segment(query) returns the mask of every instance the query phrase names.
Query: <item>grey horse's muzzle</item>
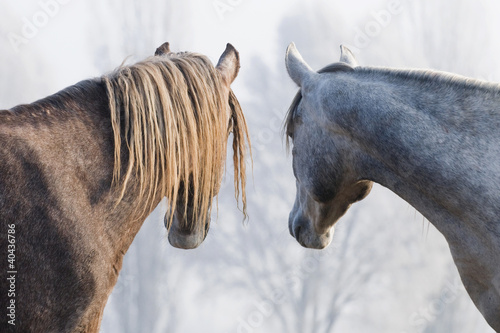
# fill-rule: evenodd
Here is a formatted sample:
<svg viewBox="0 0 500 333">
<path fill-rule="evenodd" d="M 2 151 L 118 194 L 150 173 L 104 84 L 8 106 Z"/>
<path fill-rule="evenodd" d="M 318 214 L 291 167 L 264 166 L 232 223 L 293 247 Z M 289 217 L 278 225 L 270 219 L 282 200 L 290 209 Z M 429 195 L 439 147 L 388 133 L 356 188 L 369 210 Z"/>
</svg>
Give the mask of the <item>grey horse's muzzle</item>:
<svg viewBox="0 0 500 333">
<path fill-rule="evenodd" d="M 317 234 L 312 223 L 308 218 L 301 213 L 301 210 L 295 207 L 292 211 L 289 216 L 289 229 L 290 233 L 303 247 L 317 249 L 322 249 L 328 246 L 331 242 L 333 235 L 334 229 L 333 227 L 328 231 L 324 234 Z"/>
</svg>

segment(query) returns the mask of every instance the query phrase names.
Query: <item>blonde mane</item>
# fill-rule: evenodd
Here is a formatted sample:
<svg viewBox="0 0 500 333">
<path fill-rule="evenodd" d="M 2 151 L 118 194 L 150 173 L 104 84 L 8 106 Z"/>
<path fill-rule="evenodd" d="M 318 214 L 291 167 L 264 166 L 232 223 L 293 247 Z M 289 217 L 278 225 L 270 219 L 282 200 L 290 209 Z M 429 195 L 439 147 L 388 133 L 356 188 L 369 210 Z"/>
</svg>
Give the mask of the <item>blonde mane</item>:
<svg viewBox="0 0 500 333">
<path fill-rule="evenodd" d="M 107 88 L 115 146 L 114 159 L 113 183 L 120 191 L 118 202 L 122 200 L 129 185 L 138 190 L 138 201 L 148 212 L 153 209 L 157 198 L 167 198 L 171 207 L 167 221 L 169 226 L 173 219 L 176 202 L 184 202 L 184 217 L 187 211 L 188 198 L 191 194 L 196 228 L 205 228 L 202 217 L 210 213 L 213 199 L 220 187 L 226 159 L 226 149 L 229 130 L 233 130 L 233 151 L 235 198 L 239 200 L 240 186 L 244 214 L 246 218 L 245 172 L 246 141 L 250 145 L 246 122 L 239 104 L 233 92 L 229 91 L 229 100 L 225 99 L 223 78 L 207 57 L 192 53 L 170 54 L 166 56 L 155 56 L 131 66 L 123 66 L 102 78 Z M 122 149 L 126 149 L 128 162 L 123 166 Z M 228 124 L 228 111 L 231 118 Z"/>
</svg>

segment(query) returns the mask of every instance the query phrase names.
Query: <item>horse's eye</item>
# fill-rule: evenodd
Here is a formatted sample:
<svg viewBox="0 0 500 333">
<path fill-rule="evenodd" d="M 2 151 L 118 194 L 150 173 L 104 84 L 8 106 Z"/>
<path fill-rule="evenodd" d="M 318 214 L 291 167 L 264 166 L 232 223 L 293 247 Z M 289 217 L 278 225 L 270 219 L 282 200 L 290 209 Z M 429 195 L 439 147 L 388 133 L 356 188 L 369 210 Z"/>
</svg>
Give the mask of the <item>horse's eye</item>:
<svg viewBox="0 0 500 333">
<path fill-rule="evenodd" d="M 290 138 L 293 139 L 293 131 L 294 129 L 292 124 L 289 124 L 287 127 L 286 131 L 286 135 Z"/>
</svg>

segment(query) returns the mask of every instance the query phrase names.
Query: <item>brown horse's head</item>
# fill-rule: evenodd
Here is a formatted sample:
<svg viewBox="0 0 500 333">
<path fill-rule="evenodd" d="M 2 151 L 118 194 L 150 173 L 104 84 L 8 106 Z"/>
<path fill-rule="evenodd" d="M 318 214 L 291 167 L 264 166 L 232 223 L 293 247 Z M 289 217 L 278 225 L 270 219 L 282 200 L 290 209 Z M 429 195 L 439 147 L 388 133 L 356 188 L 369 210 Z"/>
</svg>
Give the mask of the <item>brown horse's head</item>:
<svg viewBox="0 0 500 333">
<path fill-rule="evenodd" d="M 217 65 L 213 66 L 209 59 L 202 55 L 188 52 L 172 53 L 167 42 L 156 50 L 155 56 L 132 66 L 119 68 L 107 81 L 115 140 L 115 183 L 121 186 L 121 199 L 127 186 L 133 183 L 138 193 L 138 201 L 149 213 L 163 196 L 167 198 L 170 208 L 165 217 L 165 225 L 169 233 L 168 239 L 173 246 L 186 249 L 196 247 L 205 239 L 209 226 L 212 201 L 219 191 L 225 164 L 228 135 L 233 133 L 233 152 L 236 198 L 238 199 L 241 186 L 244 213 L 246 214 L 245 179 L 245 140 L 250 144 L 245 120 L 240 105 L 230 87 L 239 70 L 239 54 L 232 45 L 228 44 Z M 121 140 L 124 136 L 129 158 L 124 176 L 121 171 Z"/>
</svg>

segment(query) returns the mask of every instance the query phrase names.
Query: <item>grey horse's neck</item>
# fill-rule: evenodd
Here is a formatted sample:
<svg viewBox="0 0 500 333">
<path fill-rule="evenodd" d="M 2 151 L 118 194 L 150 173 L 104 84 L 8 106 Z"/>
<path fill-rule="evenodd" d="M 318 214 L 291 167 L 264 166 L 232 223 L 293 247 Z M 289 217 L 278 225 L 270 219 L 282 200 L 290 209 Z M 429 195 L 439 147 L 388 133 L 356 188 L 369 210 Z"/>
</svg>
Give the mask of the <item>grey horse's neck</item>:
<svg viewBox="0 0 500 333">
<path fill-rule="evenodd" d="M 500 217 L 500 87 L 436 73 L 385 73 L 377 80 L 375 74 L 368 72 L 360 81 L 359 87 L 369 92 L 357 96 L 357 121 L 345 120 L 345 124 L 350 124 L 352 138 L 358 143 L 362 176 L 375 181 L 389 188 L 412 205 L 440 230 L 447 240 L 454 260 L 466 288 L 478 308 L 493 327 L 499 327 L 500 294 Z"/>
<path fill-rule="evenodd" d="M 336 86 L 344 93 L 336 96 L 346 96 L 333 103 L 344 103 L 344 111 L 330 116 L 356 142 L 360 149 L 359 160 L 361 176 L 386 186 L 414 206 L 445 235 L 451 246 L 464 242 L 463 231 L 486 235 L 485 231 L 500 234 L 498 219 L 500 215 L 500 113 L 500 86 L 436 72 L 383 70 L 361 68 L 350 74 L 345 74 L 346 81 L 341 84 L 336 79 Z M 330 109 L 339 110 L 339 106 Z"/>
</svg>

